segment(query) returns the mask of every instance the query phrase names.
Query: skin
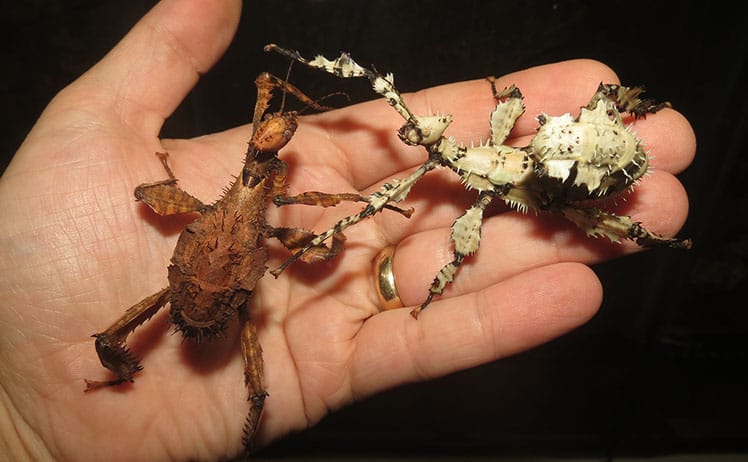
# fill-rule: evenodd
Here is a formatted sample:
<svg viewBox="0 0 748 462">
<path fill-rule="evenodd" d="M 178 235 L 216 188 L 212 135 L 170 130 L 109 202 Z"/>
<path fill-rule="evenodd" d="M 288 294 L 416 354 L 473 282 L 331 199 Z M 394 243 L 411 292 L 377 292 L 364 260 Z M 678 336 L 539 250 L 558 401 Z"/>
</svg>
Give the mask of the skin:
<svg viewBox="0 0 748 462">
<path fill-rule="evenodd" d="M 166 269 L 178 234 L 191 217 L 158 217 L 131 198 L 134 186 L 166 177 L 153 151 L 167 151 L 181 187 L 209 203 L 239 170 L 250 131 L 248 125 L 195 139 L 159 140 L 159 127 L 227 47 L 238 24 L 240 1 L 164 0 L 145 16 L 112 52 L 50 102 L 0 180 L 0 294 L 0 432 L 0 452 L 16 460 L 158 460 L 211 459 L 240 451 L 242 426 L 247 408 L 236 324 L 223 339 L 201 349 L 170 334 L 163 313 L 137 330 L 129 342 L 145 367 L 134 383 L 84 394 L 83 378 L 106 379 L 89 336 L 113 322 L 126 308 L 166 285 Z M 416 187 L 405 205 L 417 208 L 412 220 L 387 212 L 350 228 L 345 251 L 332 262 L 314 265 L 295 264 L 276 280 L 268 275 L 260 281 L 251 308 L 264 350 L 269 395 L 257 438 L 259 446 L 317 422 L 327 413 L 361 398 L 402 383 L 428 379 L 520 352 L 572 330 L 593 316 L 602 301 L 602 285 L 587 265 L 639 250 L 635 245 L 592 241 L 558 217 L 522 215 L 497 206 L 484 224 L 481 250 L 462 266 L 456 281 L 415 321 L 407 308 L 379 313 L 369 263 L 384 246 L 397 245 L 393 267 L 403 303 L 412 306 L 421 302 L 434 275 L 451 257 L 449 226 L 473 199 L 448 171 L 432 172 Z M 370 193 L 390 178 L 402 176 L 423 161 L 425 151 L 405 146 L 394 135 L 402 120 L 382 100 L 302 119 L 296 136 L 280 155 L 290 166 L 290 194 L 311 190 Z M 695 135 L 685 118 L 668 108 L 634 124 L 653 157 L 655 169 L 616 212 L 630 214 L 652 230 L 669 236 L 677 232 L 687 216 L 687 196 L 674 175 L 689 165 L 695 152 Z M 530 69 L 499 78 L 499 88 L 514 82 L 526 96 L 527 111 L 516 126 L 510 144 L 525 145 L 536 128 L 533 114 L 573 112 L 586 103 L 599 82 L 618 82 L 612 70 L 595 61 L 577 60 Z M 485 79 L 428 89 L 406 97 L 414 113 L 450 112 L 456 120 L 448 132 L 467 142 L 488 137 L 488 115 L 494 103 Z M 268 222 L 320 231 L 361 206 L 346 204 L 329 210 L 298 206 L 269 210 Z M 272 269 L 285 254 L 275 247 Z"/>
</svg>

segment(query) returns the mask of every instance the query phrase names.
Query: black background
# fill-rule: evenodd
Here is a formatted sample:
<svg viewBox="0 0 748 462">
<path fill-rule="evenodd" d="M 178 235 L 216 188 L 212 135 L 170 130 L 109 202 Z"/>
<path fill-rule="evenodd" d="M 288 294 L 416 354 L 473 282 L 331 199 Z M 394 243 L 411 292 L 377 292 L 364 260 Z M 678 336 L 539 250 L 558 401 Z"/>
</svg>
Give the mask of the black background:
<svg viewBox="0 0 748 462">
<path fill-rule="evenodd" d="M 191 137 L 247 123 L 254 103 L 253 79 L 262 69 L 283 75 L 286 61 L 262 53 L 262 46 L 270 41 L 301 50 L 306 56 L 348 50 L 361 62 L 395 74 L 400 90 L 410 91 L 442 83 L 507 73 L 534 65 L 578 57 L 594 58 L 609 64 L 626 84 L 646 84 L 650 95 L 671 101 L 691 122 L 699 139 L 696 161 L 680 178 L 689 193 L 692 213 L 681 235 L 695 239 L 692 252 L 654 251 L 595 266 L 606 290 L 602 311 L 585 327 L 535 350 L 425 384 L 408 385 L 361 402 L 332 415 L 311 430 L 284 439 L 260 453 L 268 457 L 291 455 L 482 455 L 583 455 L 607 457 L 685 452 L 748 452 L 747 350 L 748 233 L 746 67 L 748 36 L 742 17 L 719 3 L 582 1 L 371 1 L 315 0 L 282 2 L 266 1 L 246 2 L 238 34 L 224 58 L 207 74 L 163 128 L 164 137 Z M 50 98 L 104 55 L 154 3 L 149 1 L 29 0 L 2 7 L 0 57 L 6 68 L 0 73 L 2 170 Z M 339 89 L 340 81 L 296 67 L 293 78 L 308 94 L 317 95 Z M 356 101 L 374 98 L 365 85 L 345 87 Z"/>
</svg>

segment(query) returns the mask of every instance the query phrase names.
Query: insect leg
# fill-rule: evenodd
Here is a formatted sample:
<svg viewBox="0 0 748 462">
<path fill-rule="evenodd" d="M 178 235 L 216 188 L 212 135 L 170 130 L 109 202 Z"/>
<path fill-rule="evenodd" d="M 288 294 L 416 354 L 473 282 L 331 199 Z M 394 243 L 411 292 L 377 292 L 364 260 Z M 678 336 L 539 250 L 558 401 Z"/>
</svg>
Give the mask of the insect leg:
<svg viewBox="0 0 748 462">
<path fill-rule="evenodd" d="M 375 92 L 383 96 L 391 106 L 397 110 L 406 121 L 415 120 L 414 116 L 405 104 L 401 95 L 394 85 L 394 77 L 390 74 L 384 76 L 375 71 L 370 70 L 361 66 L 352 59 L 348 53 L 342 53 L 337 59 L 329 60 L 320 55 L 311 60 L 304 59 L 298 51 L 284 49 L 274 44 L 269 44 L 264 47 L 266 52 L 273 51 L 310 67 L 322 70 L 341 78 L 365 77 L 369 79 Z"/>
<path fill-rule="evenodd" d="M 482 192 L 472 206 L 452 224 L 451 239 L 454 245 L 454 260 L 443 267 L 439 272 L 432 283 L 426 301 L 409 313 L 416 319 L 421 311 L 427 307 L 435 295 L 441 294 L 448 283 L 453 281 L 457 270 L 466 256 L 472 255 L 478 250 L 480 243 L 482 219 L 484 210 L 493 199 L 493 195 L 488 192 Z"/>
<path fill-rule="evenodd" d="M 429 171 L 439 165 L 436 160 L 429 159 L 408 177 L 401 180 L 393 180 L 392 184 L 388 183 L 379 191 L 374 193 L 365 201 L 369 203 L 362 211 L 357 214 L 346 217 L 339 221 L 330 229 L 320 234 L 286 260 L 282 265 L 269 272 L 277 278 L 283 270 L 313 248 L 318 246 L 331 237 L 349 227 L 379 212 L 390 202 L 399 202 L 406 197 L 415 183 Z"/>
<path fill-rule="evenodd" d="M 102 387 L 116 385 L 127 381 L 132 382 L 134 374 L 143 369 L 137 359 L 130 353 L 125 344 L 126 337 L 138 326 L 150 318 L 169 301 L 170 290 L 165 288 L 141 301 L 127 310 L 124 315 L 105 331 L 93 335 L 96 339 L 95 344 L 98 356 L 103 366 L 116 374 L 116 379 L 108 381 L 101 381 L 85 380 L 87 386 L 85 391 L 90 391 Z"/>
<path fill-rule="evenodd" d="M 382 207 L 378 209 L 370 204 L 364 210 L 357 214 L 349 216 L 336 223 L 333 227 L 317 236 L 296 252 L 277 268 L 269 272 L 276 278 L 293 262 L 302 258 L 305 254 L 322 245 L 329 238 L 337 234 L 341 234 L 344 229 L 378 212 Z"/>
<path fill-rule="evenodd" d="M 331 60 L 319 55 L 312 60 L 308 60 L 302 57 L 298 51 L 283 49 L 274 44 L 265 45 L 265 51 L 273 51 L 313 68 L 319 69 L 341 78 L 365 77 L 369 79 L 374 91 L 380 95 L 405 119 L 405 123 L 398 131 L 398 135 L 405 144 L 428 146 L 438 143 L 442 138 L 444 132 L 452 120 L 450 115 L 417 116 L 413 114 L 407 106 L 403 97 L 394 84 L 394 78 L 392 74 L 383 75 L 374 70 L 370 70 L 361 66 L 352 59 L 349 54 L 343 52 L 338 58 Z"/>
<path fill-rule="evenodd" d="M 263 72 L 254 80 L 258 91 L 253 117 L 253 133 L 256 133 L 266 114 L 272 95 L 273 90 L 277 88 L 281 89 L 286 93 L 290 93 L 307 106 L 319 111 L 325 111 L 333 108 L 321 105 L 316 101 L 310 98 L 295 86 L 288 82 L 267 72 Z"/>
<path fill-rule="evenodd" d="M 644 247 L 665 246 L 680 249 L 690 249 L 693 242 L 689 239 L 682 240 L 664 237 L 649 231 L 638 223 L 625 216 L 620 216 L 595 208 L 567 207 L 560 210 L 563 216 L 574 223 L 581 229 L 585 231 L 588 236 L 597 237 L 603 236 L 614 242 L 618 242 L 622 239 L 629 239 Z"/>
<path fill-rule="evenodd" d="M 183 190 L 176 185 L 177 181 L 168 164 L 168 153 L 164 152 L 157 152 L 156 154 L 161 161 L 169 177 L 167 180 L 160 181 L 152 183 L 145 183 L 137 186 L 134 192 L 136 199 L 143 202 L 147 205 L 155 212 L 163 216 L 183 213 L 198 212 L 205 210 L 208 207 L 198 199 Z"/>
<path fill-rule="evenodd" d="M 493 95 L 497 102 L 497 106 L 490 116 L 491 140 L 494 145 L 502 145 L 509 135 L 517 120 L 524 112 L 523 96 L 519 89 L 513 85 L 509 86 L 500 92 L 497 92 L 494 76 L 488 78 L 491 85 Z"/>
<path fill-rule="evenodd" d="M 293 205 L 309 205 L 327 207 L 335 206 L 344 201 L 361 202 L 369 203 L 371 199 L 354 193 L 326 193 L 314 191 L 309 191 L 293 196 L 284 196 L 280 195 L 273 198 L 273 201 L 276 206 Z M 390 204 L 385 204 L 384 208 L 394 211 L 408 218 L 414 213 L 414 208 L 403 209 Z"/>
<path fill-rule="evenodd" d="M 276 238 L 289 250 L 293 253 L 300 251 L 306 247 L 310 242 L 318 236 L 312 232 L 301 228 L 279 227 L 271 227 L 267 225 L 266 236 Z M 344 243 L 346 239 L 342 233 L 337 233 L 332 236 L 332 244 L 329 248 L 323 243 L 313 246 L 298 258 L 306 263 L 311 263 L 328 260 L 339 254 L 343 249 Z"/>
<path fill-rule="evenodd" d="M 653 99 L 648 98 L 644 99 L 639 96 L 645 92 L 644 87 L 628 87 L 616 84 L 605 84 L 601 83 L 597 91 L 587 106 L 588 109 L 592 110 L 600 99 L 608 99 L 614 102 L 619 112 L 627 112 L 634 115 L 637 118 L 645 117 L 647 113 L 654 113 L 666 107 L 672 107 L 669 102 L 658 103 Z"/>
<path fill-rule="evenodd" d="M 313 191 L 307 192 L 294 196 L 284 196 L 285 186 L 284 182 L 285 176 L 285 165 L 279 168 L 274 182 L 273 191 L 277 193 L 272 200 L 278 206 L 297 204 L 302 205 L 310 205 L 326 207 L 334 206 L 343 201 L 369 202 L 369 199 L 358 194 L 348 193 L 331 194 Z M 266 236 L 276 238 L 288 249 L 293 253 L 301 250 L 314 239 L 318 237 L 313 232 L 300 228 L 279 227 L 275 228 L 267 225 Z M 346 238 L 341 232 L 332 235 L 332 244 L 329 248 L 324 244 L 319 244 L 307 250 L 299 259 L 307 263 L 330 260 L 341 252 Z M 385 204 L 384 208 L 396 211 L 409 218 L 413 212 L 412 208 L 405 210 L 389 204 Z"/>
<path fill-rule="evenodd" d="M 249 451 L 252 447 L 258 424 L 264 405 L 265 399 L 268 395 L 264 383 L 264 362 L 262 356 L 262 348 L 257 337 L 256 329 L 249 316 L 246 306 L 242 306 L 239 311 L 241 325 L 241 343 L 244 365 L 245 383 L 249 392 L 250 409 L 245 423 L 243 440 L 245 448 Z"/>
</svg>

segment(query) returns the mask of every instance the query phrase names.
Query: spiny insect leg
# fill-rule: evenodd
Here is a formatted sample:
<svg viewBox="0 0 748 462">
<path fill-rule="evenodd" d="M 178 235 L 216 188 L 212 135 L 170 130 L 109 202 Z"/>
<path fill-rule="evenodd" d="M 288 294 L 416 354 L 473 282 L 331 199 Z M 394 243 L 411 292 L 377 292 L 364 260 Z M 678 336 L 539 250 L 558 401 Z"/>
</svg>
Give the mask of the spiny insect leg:
<svg viewBox="0 0 748 462">
<path fill-rule="evenodd" d="M 627 112 L 633 115 L 637 118 L 645 117 L 647 113 L 654 113 L 666 107 L 671 107 L 670 102 L 663 102 L 659 103 L 652 99 L 644 99 L 639 96 L 645 92 L 644 87 L 628 87 L 616 84 L 606 84 L 600 83 L 598 90 L 592 98 L 587 108 L 592 110 L 600 99 L 605 98 L 614 102 L 619 112 Z"/>
<path fill-rule="evenodd" d="M 313 240 L 319 236 L 312 232 L 301 228 L 279 227 L 271 227 L 266 225 L 267 229 L 266 235 L 277 239 L 289 250 L 293 253 L 295 253 L 303 249 Z M 306 263 L 311 263 L 328 260 L 339 254 L 343 249 L 344 243 L 346 239 L 342 233 L 337 233 L 332 236 L 332 244 L 329 248 L 324 244 L 315 245 L 298 258 Z"/>
<path fill-rule="evenodd" d="M 493 199 L 493 195 L 487 192 L 482 192 L 474 204 L 461 216 L 452 225 L 451 239 L 454 245 L 454 259 L 440 270 L 431 285 L 426 301 L 409 313 L 416 319 L 421 311 L 427 307 L 435 295 L 441 294 L 448 283 L 452 282 L 458 268 L 466 256 L 474 254 L 478 249 L 480 245 L 481 229 L 483 216 L 483 212 Z"/>
<path fill-rule="evenodd" d="M 253 117 L 253 131 L 256 132 L 262 121 L 269 107 L 269 104 L 272 98 L 272 93 L 274 89 L 279 88 L 285 92 L 293 95 L 304 104 L 317 110 L 323 111 L 333 109 L 329 107 L 320 105 L 317 101 L 313 100 L 296 87 L 288 82 L 269 73 L 263 71 L 255 80 L 255 84 L 258 92 Z"/>
<path fill-rule="evenodd" d="M 297 127 L 297 112 L 284 112 L 283 108 L 286 94 L 292 94 L 309 108 L 323 111 L 333 109 L 320 104 L 309 97 L 292 84 L 264 71 L 256 78 L 257 96 L 253 117 L 253 134 L 247 150 L 245 163 L 242 173 L 242 181 L 244 185 L 253 185 L 260 181 L 265 174 L 268 160 L 276 159 L 277 153 L 292 137 Z M 267 111 L 275 88 L 283 89 L 283 97 L 280 111 L 269 115 Z M 280 161 L 278 161 L 272 166 L 277 167 Z"/>
<path fill-rule="evenodd" d="M 690 239 L 683 240 L 665 237 L 651 232 L 627 216 L 620 216 L 595 208 L 567 207 L 561 210 L 563 216 L 574 223 L 589 236 L 596 237 L 604 236 L 613 242 L 618 242 L 622 239 L 629 239 L 644 247 L 666 246 L 678 249 L 691 249 L 692 243 Z"/>
<path fill-rule="evenodd" d="M 145 183 L 136 187 L 134 194 L 137 200 L 141 201 L 150 207 L 156 213 L 163 216 L 178 214 L 182 213 L 199 212 L 206 209 L 206 205 L 196 198 L 183 190 L 176 185 L 177 180 L 168 164 L 168 153 L 164 152 L 156 152 L 169 177 L 167 180 L 150 183 Z"/>
<path fill-rule="evenodd" d="M 96 381 L 85 379 L 86 387 L 86 392 L 103 387 L 116 385 L 127 381 L 132 382 L 134 374 L 142 369 L 138 361 L 127 348 L 125 342 L 128 335 L 138 326 L 150 318 L 169 301 L 170 290 L 165 288 L 141 301 L 127 310 L 124 315 L 105 331 L 93 335 L 96 339 L 95 344 L 98 356 L 103 366 L 116 374 L 116 379 L 108 381 Z"/>
<path fill-rule="evenodd" d="M 345 218 L 336 223 L 333 227 L 317 236 L 296 252 L 277 268 L 269 272 L 276 278 L 292 263 L 297 260 L 303 260 L 304 255 L 316 248 L 320 248 L 326 240 L 335 235 L 341 235 L 343 230 L 350 226 L 355 224 L 364 219 L 377 213 L 382 207 L 378 209 L 370 204 L 359 213 Z"/>
<path fill-rule="evenodd" d="M 324 56 L 318 55 L 312 60 L 305 59 L 298 51 L 294 50 L 285 49 L 275 44 L 267 44 L 264 48 L 264 52 L 275 52 L 295 61 L 299 62 L 307 66 L 325 71 L 338 77 L 343 78 L 366 77 L 373 81 L 376 77 L 376 73 L 361 66 L 352 59 L 348 53 L 343 52 L 339 57 L 334 60 L 328 60 Z"/>
<path fill-rule="evenodd" d="M 383 96 L 390 105 L 397 110 L 406 121 L 410 121 L 416 119 L 407 107 L 400 93 L 394 85 L 394 78 L 391 73 L 384 76 L 375 71 L 365 68 L 354 61 L 349 54 L 344 52 L 337 58 L 333 60 L 329 60 L 319 54 L 312 60 L 305 59 L 298 51 L 285 49 L 273 44 L 269 44 L 264 47 L 265 52 L 273 51 L 310 67 L 322 70 L 341 78 L 367 77 L 375 92 Z"/>
<path fill-rule="evenodd" d="M 440 164 L 435 160 L 429 159 L 408 177 L 401 180 L 394 180 L 391 184 L 387 183 L 381 190 L 372 194 L 366 201 L 368 205 L 359 213 L 346 217 L 339 221 L 330 229 L 320 234 L 286 260 L 282 265 L 269 272 L 276 277 L 291 264 L 313 248 L 322 244 L 329 238 L 364 219 L 374 215 L 382 210 L 390 202 L 398 202 L 406 198 L 413 185 L 426 173 Z"/>
<path fill-rule="evenodd" d="M 343 193 L 331 194 L 314 191 L 310 191 L 293 196 L 277 195 L 272 199 L 276 206 L 293 205 L 309 205 L 327 207 L 335 206 L 343 201 L 364 202 L 369 203 L 370 199 L 354 193 Z M 299 228 L 280 227 L 276 228 L 268 227 L 267 236 L 277 238 L 288 249 L 293 252 L 301 251 L 314 239 L 319 237 L 310 231 Z M 342 232 L 332 234 L 332 244 L 330 248 L 323 244 L 316 245 L 305 251 L 299 259 L 307 263 L 329 260 L 341 252 L 346 239 Z M 385 204 L 383 208 L 395 211 L 408 218 L 412 215 L 414 208 L 405 210 L 390 204 Z"/>
<path fill-rule="evenodd" d="M 494 145 L 502 145 L 509 135 L 517 120 L 524 112 L 523 96 L 519 89 L 513 85 L 507 87 L 498 93 L 495 84 L 495 77 L 488 77 L 492 90 L 493 95 L 497 102 L 497 106 L 490 116 L 491 140 Z"/>
<path fill-rule="evenodd" d="M 359 202 L 364 202 L 369 203 L 371 199 L 354 193 L 326 193 L 315 191 L 309 191 L 293 196 L 274 196 L 273 201 L 276 206 L 293 205 L 309 205 L 325 207 L 335 206 L 344 201 Z M 414 210 L 413 208 L 403 209 L 390 204 L 385 204 L 384 208 L 394 211 L 408 218 L 411 216 Z"/>
<path fill-rule="evenodd" d="M 244 427 L 243 443 L 247 451 L 251 450 L 264 404 L 265 399 L 268 395 L 264 383 L 264 364 L 262 356 L 262 348 L 258 339 L 255 327 L 250 318 L 245 305 L 239 309 L 241 328 L 241 343 L 244 365 L 245 383 L 248 389 L 249 395 L 250 409 Z"/>
<path fill-rule="evenodd" d="M 270 91 L 274 88 L 280 88 L 284 91 L 293 95 L 301 102 L 307 106 L 319 111 L 327 111 L 335 108 L 332 107 L 321 105 L 318 101 L 311 98 L 301 91 L 294 85 L 287 81 L 269 73 L 263 72 L 258 77 L 255 82 L 257 86 Z M 344 95 L 341 93 L 335 93 L 335 96 L 339 94 Z M 267 110 L 266 106 L 263 113 Z"/>
</svg>

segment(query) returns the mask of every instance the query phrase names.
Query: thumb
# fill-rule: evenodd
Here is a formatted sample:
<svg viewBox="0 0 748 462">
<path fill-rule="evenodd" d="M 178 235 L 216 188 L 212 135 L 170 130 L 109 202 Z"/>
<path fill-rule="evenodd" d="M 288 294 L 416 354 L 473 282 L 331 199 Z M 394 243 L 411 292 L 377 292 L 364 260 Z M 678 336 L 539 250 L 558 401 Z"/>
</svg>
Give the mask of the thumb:
<svg viewBox="0 0 748 462">
<path fill-rule="evenodd" d="M 82 102 L 99 118 L 98 123 L 107 123 L 100 117 L 108 115 L 115 118 L 111 122 L 127 125 L 141 135 L 157 135 L 164 121 L 176 108 L 205 72 L 218 60 L 230 43 L 238 26 L 241 8 L 241 0 L 163 0 L 136 24 L 131 30 L 104 58 L 81 77 L 59 94 L 45 112 L 45 116 L 60 110 L 79 108 Z"/>
</svg>

